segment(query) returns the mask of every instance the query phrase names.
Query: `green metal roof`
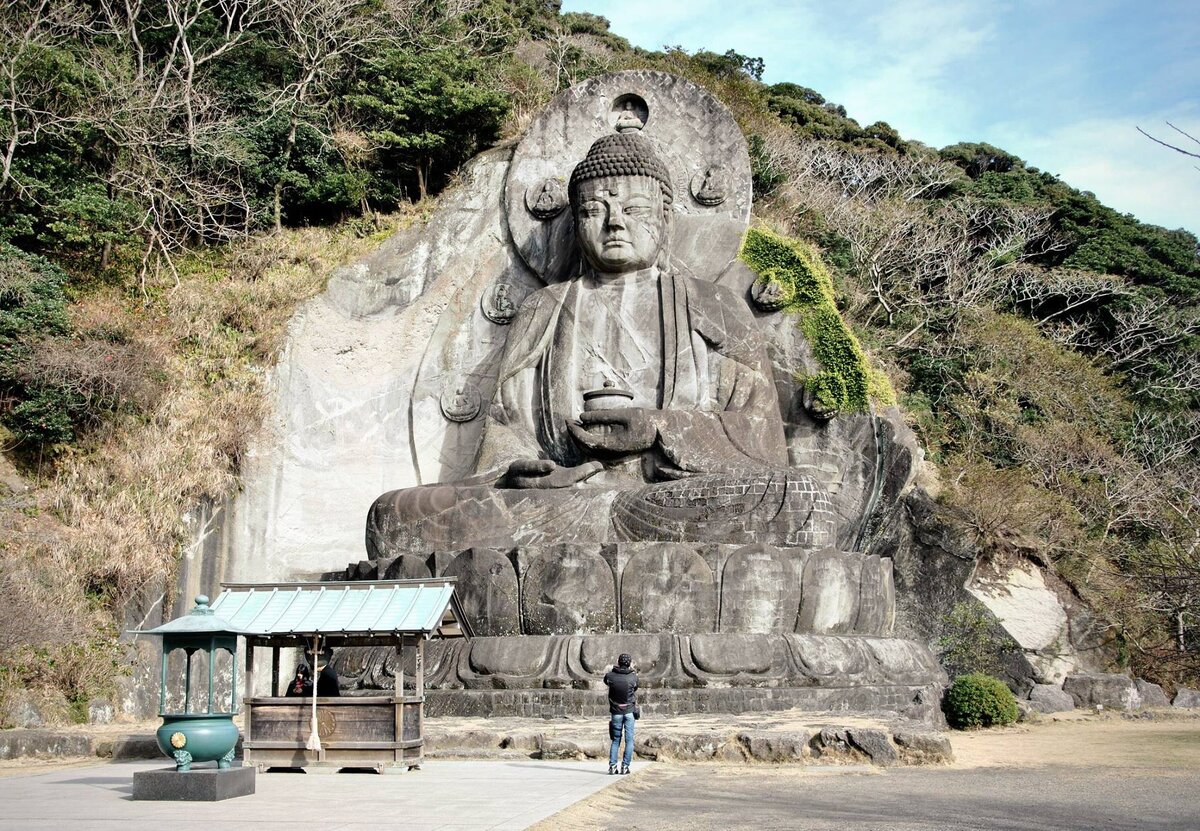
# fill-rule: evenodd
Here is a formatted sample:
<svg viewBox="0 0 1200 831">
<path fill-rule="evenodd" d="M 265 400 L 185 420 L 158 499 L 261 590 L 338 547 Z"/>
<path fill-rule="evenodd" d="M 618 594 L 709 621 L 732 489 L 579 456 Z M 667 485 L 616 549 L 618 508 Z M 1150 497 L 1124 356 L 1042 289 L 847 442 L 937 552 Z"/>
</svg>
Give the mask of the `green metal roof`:
<svg viewBox="0 0 1200 831">
<path fill-rule="evenodd" d="M 195 598 L 195 605 L 190 612 L 151 630 L 137 630 L 133 634 L 148 634 L 177 636 L 231 634 L 242 634 L 241 630 L 222 616 L 218 616 L 210 606 L 208 596 L 200 595 Z"/>
<path fill-rule="evenodd" d="M 469 636 L 470 632 L 458 606 L 453 579 L 411 580 L 265 584 L 223 584 L 223 591 L 212 604 L 213 612 L 234 627 L 241 634 L 256 636 L 300 635 L 369 635 L 386 633 L 427 634 L 453 629 Z"/>
</svg>

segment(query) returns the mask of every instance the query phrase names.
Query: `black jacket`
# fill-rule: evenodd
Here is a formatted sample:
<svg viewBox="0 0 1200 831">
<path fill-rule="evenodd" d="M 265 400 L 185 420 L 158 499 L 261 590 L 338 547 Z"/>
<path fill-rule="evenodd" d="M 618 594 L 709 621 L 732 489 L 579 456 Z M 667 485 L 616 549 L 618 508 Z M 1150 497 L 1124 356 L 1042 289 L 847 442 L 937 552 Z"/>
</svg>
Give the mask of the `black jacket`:
<svg viewBox="0 0 1200 831">
<path fill-rule="evenodd" d="M 638 677 L 632 668 L 615 667 L 604 676 L 604 682 L 608 688 L 608 700 L 611 714 L 623 714 L 632 713 L 636 705 L 635 693 L 638 688 Z"/>
</svg>

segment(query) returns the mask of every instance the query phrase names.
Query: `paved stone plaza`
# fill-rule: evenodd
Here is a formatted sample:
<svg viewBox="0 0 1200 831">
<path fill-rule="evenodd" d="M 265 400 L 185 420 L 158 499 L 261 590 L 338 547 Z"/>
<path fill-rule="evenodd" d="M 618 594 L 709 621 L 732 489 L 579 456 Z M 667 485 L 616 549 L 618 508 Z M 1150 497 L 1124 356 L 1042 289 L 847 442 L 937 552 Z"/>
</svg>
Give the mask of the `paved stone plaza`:
<svg viewBox="0 0 1200 831">
<path fill-rule="evenodd" d="M 298 828 L 355 831 L 402 828 L 406 831 L 467 831 L 526 828 L 614 783 L 603 763 L 560 761 L 430 761 L 418 772 L 381 776 L 369 772 L 313 775 L 290 773 L 259 774 L 255 795 L 216 803 L 134 802 L 131 798 L 133 773 L 164 767 L 165 760 L 150 762 L 116 763 L 64 769 L 48 773 L 0 778 L 0 802 L 5 806 L 0 830 L 76 829 L 80 831 L 158 831 L 167 827 L 180 831 Z M 634 764 L 635 776 L 647 763 Z"/>
</svg>

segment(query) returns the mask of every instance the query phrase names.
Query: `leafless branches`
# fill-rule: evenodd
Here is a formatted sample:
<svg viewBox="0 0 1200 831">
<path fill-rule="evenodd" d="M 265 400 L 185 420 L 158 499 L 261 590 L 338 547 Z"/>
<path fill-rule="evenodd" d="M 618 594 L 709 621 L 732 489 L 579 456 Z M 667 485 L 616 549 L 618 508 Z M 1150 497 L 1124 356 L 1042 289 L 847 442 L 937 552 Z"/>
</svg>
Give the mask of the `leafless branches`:
<svg viewBox="0 0 1200 831">
<path fill-rule="evenodd" d="M 1182 147 L 1160 139 L 1149 133 L 1138 126 L 1136 128 L 1138 132 L 1156 143 L 1189 157 L 1200 159 L 1200 152 Z M 1185 131 L 1167 120 L 1166 125 L 1186 139 L 1200 147 L 1200 139 Z M 1200 170 L 1200 166 L 1196 169 Z"/>
<path fill-rule="evenodd" d="M 963 175 L 958 168 L 933 157 L 854 152 L 826 142 L 804 142 L 788 136 L 768 142 L 768 162 L 788 178 L 788 195 L 802 211 L 817 212 L 831 229 L 849 242 L 856 272 L 868 284 L 871 300 L 890 322 L 902 311 L 917 317 L 917 325 L 898 340 L 901 345 L 933 318 L 944 318 L 965 307 L 990 306 L 1009 294 L 1014 281 L 1021 279 L 1023 261 L 1053 243 L 1049 231 L 1049 211 L 962 198 L 947 200 L 930 200 Z"/>
<path fill-rule="evenodd" d="M 53 60 L 53 50 L 72 39 L 84 21 L 84 15 L 74 3 L 48 0 L 5 0 L 0 6 L 0 151 L 0 190 L 11 183 L 13 162 L 19 147 L 33 144 L 75 122 L 77 105 L 66 92 L 60 73 L 47 66 L 37 66 Z"/>
</svg>

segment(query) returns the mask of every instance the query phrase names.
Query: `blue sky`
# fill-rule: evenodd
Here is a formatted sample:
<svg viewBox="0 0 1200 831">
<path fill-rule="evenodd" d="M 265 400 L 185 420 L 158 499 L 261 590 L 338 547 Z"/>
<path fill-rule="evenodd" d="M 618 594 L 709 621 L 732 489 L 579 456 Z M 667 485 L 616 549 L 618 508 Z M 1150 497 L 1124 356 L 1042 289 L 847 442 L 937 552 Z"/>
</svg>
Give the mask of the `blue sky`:
<svg viewBox="0 0 1200 831">
<path fill-rule="evenodd" d="M 885 120 L 907 137 L 938 147 L 961 141 L 987 141 L 1094 194 L 1107 204 L 1151 223 L 1200 231 L 1200 163 L 1154 144 L 1136 132 L 1137 126 L 1168 139 L 1167 119 L 1200 139 L 1200 0 L 836 0 L 563 0 L 563 11 L 589 11 L 609 18 L 614 32 L 645 48 L 656 49 L 668 44 L 722 52 L 731 49 L 766 60 L 765 82 L 791 81 L 812 87 L 864 124 Z"/>
</svg>

